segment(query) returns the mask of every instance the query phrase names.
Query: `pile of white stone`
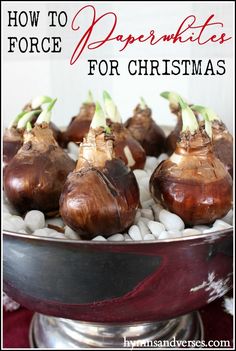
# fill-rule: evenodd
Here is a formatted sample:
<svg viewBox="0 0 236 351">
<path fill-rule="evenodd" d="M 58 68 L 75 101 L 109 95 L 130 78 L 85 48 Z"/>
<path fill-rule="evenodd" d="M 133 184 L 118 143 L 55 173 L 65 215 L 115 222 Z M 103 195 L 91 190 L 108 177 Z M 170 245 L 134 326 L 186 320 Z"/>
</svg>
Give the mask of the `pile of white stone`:
<svg viewBox="0 0 236 351">
<path fill-rule="evenodd" d="M 91 240 L 102 241 L 153 241 L 158 240 L 179 238 L 188 236 L 199 235 L 233 227 L 233 211 L 231 210 L 224 218 L 216 220 L 212 226 L 202 225 L 197 225 L 192 228 L 186 228 L 182 219 L 178 216 L 166 210 L 159 204 L 155 204 L 149 191 L 149 179 L 154 170 L 161 161 L 168 157 L 163 153 L 158 159 L 154 157 L 147 157 L 147 159 L 144 170 L 135 170 L 134 172 L 139 186 L 140 194 L 140 201 L 142 208 L 138 210 L 135 219 L 134 224 L 128 229 L 127 233 L 117 233 L 105 239 L 102 234 Z M 64 224 L 62 217 L 46 219 L 42 212 L 35 210 L 29 211 L 24 218 L 18 215 L 14 209 L 8 203 L 3 195 L 3 229 L 10 231 L 44 237 L 63 239 L 81 240 L 80 235 Z M 78 154 L 78 149 L 77 145 L 73 143 L 69 143 L 68 149 L 71 157 Z"/>
</svg>

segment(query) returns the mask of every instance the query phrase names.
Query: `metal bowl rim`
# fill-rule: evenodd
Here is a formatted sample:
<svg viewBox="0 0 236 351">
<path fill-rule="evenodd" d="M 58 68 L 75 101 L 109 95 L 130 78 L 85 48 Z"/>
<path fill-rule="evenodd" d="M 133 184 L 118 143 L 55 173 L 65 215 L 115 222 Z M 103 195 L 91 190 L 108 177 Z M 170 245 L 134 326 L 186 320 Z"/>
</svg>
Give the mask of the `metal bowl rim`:
<svg viewBox="0 0 236 351">
<path fill-rule="evenodd" d="M 3 234 L 12 237 L 19 237 L 25 239 L 30 239 L 34 240 L 55 242 L 62 243 L 78 244 L 85 245 L 110 245 L 114 246 L 121 245 L 151 245 L 159 243 L 181 242 L 182 241 L 193 241 L 196 239 L 207 239 L 212 240 L 215 236 L 217 237 L 220 235 L 226 234 L 230 231 L 234 229 L 233 226 L 232 228 L 228 228 L 216 231 L 211 233 L 199 234 L 179 238 L 167 239 L 144 241 L 145 240 L 139 241 L 111 241 L 105 240 L 107 241 L 85 240 L 64 239 L 45 237 L 28 234 L 14 232 L 3 230 Z"/>
</svg>

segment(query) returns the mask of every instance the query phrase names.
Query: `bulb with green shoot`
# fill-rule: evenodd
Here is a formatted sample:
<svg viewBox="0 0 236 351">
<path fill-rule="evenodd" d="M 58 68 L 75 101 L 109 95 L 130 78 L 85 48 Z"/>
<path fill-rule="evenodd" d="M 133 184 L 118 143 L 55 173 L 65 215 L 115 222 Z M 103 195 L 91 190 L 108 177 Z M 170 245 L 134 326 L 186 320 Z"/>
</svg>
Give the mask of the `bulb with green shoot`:
<svg viewBox="0 0 236 351">
<path fill-rule="evenodd" d="M 3 157 L 5 165 L 7 165 L 17 152 L 23 144 L 23 135 L 26 125 L 24 122 L 25 120 L 29 120 L 33 127 L 40 113 L 45 113 L 50 105 L 53 101 L 53 99 L 47 96 L 37 96 L 31 100 L 15 118 L 13 118 L 9 125 L 6 129 L 4 133 L 3 140 Z M 61 143 L 61 138 L 62 134 L 60 130 L 54 123 L 50 121 L 49 124 L 50 128 L 53 132 L 54 137 L 60 145 Z"/>
<path fill-rule="evenodd" d="M 188 105 L 180 97 L 178 98 L 183 124 L 175 149 L 170 158 L 161 163 L 152 174 L 150 181 L 150 191 L 154 200 L 161 203 L 165 208 L 181 217 L 186 225 L 210 224 L 227 214 L 232 205 L 232 180 L 221 161 L 213 154 L 211 135 L 201 124 L 199 125 L 196 117 Z"/>
<path fill-rule="evenodd" d="M 95 110 L 95 104 L 93 95 L 90 89 L 87 94 L 87 96 L 85 100 L 82 104 L 79 112 L 76 116 L 72 117 L 72 118 L 66 130 L 63 134 L 63 145 L 65 146 L 71 141 L 77 143 L 78 143 L 82 142 L 84 137 L 87 135 Z"/>
<path fill-rule="evenodd" d="M 108 124 L 111 129 L 114 136 L 114 148 L 115 156 L 123 161 L 126 165 L 132 169 L 143 169 L 145 164 L 146 159 L 146 155 L 145 151 L 138 141 L 134 139 L 130 132 L 127 130 L 122 122 L 121 116 L 117 106 L 114 102 L 110 95 L 107 91 L 103 91 L 103 97 L 105 112 Z"/>
<path fill-rule="evenodd" d="M 6 167 L 11 160 L 16 154 L 23 144 L 23 135 L 25 127 L 25 124 L 21 121 L 28 120 L 26 121 L 31 120 L 36 117 L 40 110 L 34 110 L 36 111 L 31 111 L 29 112 L 25 111 L 21 111 L 11 122 L 8 127 L 8 128 L 5 129 L 3 137 L 3 159 Z"/>
<path fill-rule="evenodd" d="M 205 127 L 206 129 L 211 127 L 212 134 L 212 138 L 213 150 L 215 154 L 225 166 L 228 172 L 230 173 L 231 177 L 233 177 L 233 138 L 226 126 L 220 118 L 213 109 L 206 107 L 198 105 L 192 105 L 191 108 L 193 111 L 198 113 L 203 116 Z"/>
<path fill-rule="evenodd" d="M 107 91 L 104 91 L 103 93 L 103 97 L 105 109 L 105 111 L 107 118 L 111 120 L 114 123 L 122 123 L 121 116 L 117 106 L 112 99 L 110 95 Z"/>
<path fill-rule="evenodd" d="M 53 133 L 49 126 L 52 110 L 56 100 L 52 100 L 43 111 L 34 110 L 24 113 L 17 122 L 17 128 L 24 131 L 23 138 L 23 144 L 15 155 L 8 164 L 4 173 L 4 189 L 9 202 L 20 214 L 24 214 L 28 211 L 33 210 L 39 210 L 43 212 L 48 216 L 57 214 L 59 209 L 59 198 L 67 176 L 75 168 L 75 163 L 68 155 L 58 144 L 53 135 Z M 37 118 L 37 122 L 31 124 L 36 112 Z"/>
<path fill-rule="evenodd" d="M 169 106 L 170 110 L 177 118 L 177 122 L 174 128 L 169 134 L 166 139 L 166 153 L 170 156 L 174 151 L 176 147 L 176 144 L 183 126 L 182 124 L 181 107 L 180 109 L 179 99 L 180 99 L 185 103 L 187 104 L 186 100 L 177 93 L 172 91 L 165 91 L 160 94 L 160 96 L 168 100 L 169 102 Z"/>
<path fill-rule="evenodd" d="M 179 103 L 179 101 L 180 97 L 184 103 L 188 104 L 186 100 L 177 93 L 172 91 L 165 91 L 161 93 L 160 92 L 160 96 L 168 100 L 169 101 L 169 105 L 170 111 L 176 115 L 178 118 L 181 114 L 181 111 Z"/>
<path fill-rule="evenodd" d="M 74 230 L 79 233 L 82 238 L 91 239 L 100 234 L 104 235 L 105 237 L 115 233 L 122 232 L 126 229 L 133 223 L 139 204 L 139 191 L 135 176 L 131 170 L 127 168 L 120 159 L 115 158 L 113 143 L 114 139 L 114 135 L 106 123 L 106 117 L 100 104 L 96 103 L 95 111 L 88 134 L 80 145 L 78 159 L 75 170 L 69 174 L 61 195 L 60 202 L 60 213 L 65 223 Z"/>
<path fill-rule="evenodd" d="M 158 125 L 152 117 L 152 110 L 149 108 L 147 103 L 142 96 L 139 103 L 134 110 L 133 116 L 126 121 L 125 125 L 134 138 L 139 142 L 145 151 L 147 156 L 153 156 L 158 157 L 161 153 L 165 152 L 165 134 L 161 127 Z"/>
<path fill-rule="evenodd" d="M 37 96 L 32 99 L 29 103 L 24 106 L 23 111 L 29 112 L 33 111 L 37 111 L 37 112 L 31 122 L 31 123 L 33 127 L 36 120 L 41 112 L 45 113 L 45 112 L 53 102 L 55 99 L 52 98 L 48 96 L 42 95 L 41 96 Z M 49 126 L 50 128 L 53 132 L 54 137 L 59 144 L 59 145 L 63 146 L 62 141 L 62 134 L 61 130 L 57 126 L 57 125 L 50 120 Z"/>
</svg>

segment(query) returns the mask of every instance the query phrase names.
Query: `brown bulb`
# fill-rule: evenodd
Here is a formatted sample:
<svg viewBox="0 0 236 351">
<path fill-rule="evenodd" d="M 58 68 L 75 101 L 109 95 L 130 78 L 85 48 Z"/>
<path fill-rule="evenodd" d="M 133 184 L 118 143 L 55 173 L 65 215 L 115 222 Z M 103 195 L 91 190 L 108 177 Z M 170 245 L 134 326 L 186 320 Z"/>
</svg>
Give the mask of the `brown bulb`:
<svg viewBox="0 0 236 351">
<path fill-rule="evenodd" d="M 6 166 L 8 164 L 18 151 L 21 147 L 23 144 L 23 130 L 20 130 L 15 127 L 11 127 L 11 128 L 5 130 L 3 137 L 3 160 Z"/>
<path fill-rule="evenodd" d="M 129 167 L 133 170 L 136 169 L 143 169 L 146 161 L 146 155 L 145 151 L 141 145 L 131 134 L 128 129 L 124 127 L 123 123 L 115 123 L 108 119 L 107 123 L 111 129 L 114 136 L 114 149 L 115 157 L 120 159 Z"/>
<path fill-rule="evenodd" d="M 56 140 L 59 145 L 63 147 L 64 146 L 63 141 L 63 134 L 61 130 L 54 124 L 56 123 L 50 122 L 49 124 L 49 128 L 52 130 L 54 139 Z"/>
<path fill-rule="evenodd" d="M 24 140 L 23 136 L 24 132 L 24 129 L 18 129 L 17 126 L 12 126 L 11 128 L 7 128 L 4 133 L 3 138 L 3 158 L 5 165 L 6 166 L 16 154 L 23 144 Z M 62 141 L 62 134 L 61 130 L 53 123 L 51 122 L 50 121 L 49 126 L 53 133 L 53 135 L 56 141 L 61 145 L 63 144 Z M 39 108 L 37 110 L 38 111 L 32 119 L 31 121 L 31 125 L 34 126 L 39 114 L 42 110 L 43 109 Z M 31 107 L 31 103 L 27 103 L 29 104 L 25 105 L 22 111 L 29 112 L 36 110 Z"/>
<path fill-rule="evenodd" d="M 212 124 L 213 144 L 213 150 L 215 154 L 225 166 L 228 172 L 230 173 L 231 177 L 233 177 L 233 138 L 222 121 L 216 120 L 214 120 Z"/>
<path fill-rule="evenodd" d="M 66 130 L 63 134 L 63 143 L 65 147 L 70 141 L 77 143 L 79 143 L 83 141 L 83 139 L 87 134 L 89 130 L 90 126 L 95 110 L 95 104 L 93 103 L 84 103 L 81 107 L 78 115 L 72 118 Z"/>
<path fill-rule="evenodd" d="M 9 163 L 4 173 L 4 189 L 9 202 L 22 214 L 30 210 L 39 210 L 49 215 L 50 213 L 57 212 L 59 207 L 59 198 L 68 173 L 74 169 L 75 163 L 58 145 L 54 138 L 52 132 L 46 123 L 41 126 L 37 125 L 29 132 L 25 132 L 23 145 Z"/>
<path fill-rule="evenodd" d="M 55 139 L 61 147 L 62 145 L 63 147 L 63 135 L 61 130 L 57 127 L 55 123 L 51 122 L 49 122 L 49 127 L 52 131 Z M 36 110 L 32 108 L 31 102 L 30 102 L 24 106 L 23 111 L 27 111 L 28 112 Z M 31 121 L 31 125 L 34 126 L 40 112 L 33 117 Z M 40 107 L 36 109 L 42 111 L 42 108 Z M 23 142 L 23 133 L 22 135 L 22 144 Z"/>
<path fill-rule="evenodd" d="M 135 139 L 141 144 L 145 151 L 147 156 L 153 156 L 158 157 L 161 153 L 165 152 L 165 134 L 163 130 L 158 126 L 152 118 L 152 112 L 150 108 L 146 107 L 147 108 L 141 108 L 139 104 L 134 111 L 134 115 L 126 121 L 125 126 L 130 132 Z"/>
<path fill-rule="evenodd" d="M 169 106 L 171 113 L 173 113 L 177 118 L 177 122 L 174 129 L 170 133 L 166 138 L 166 152 L 169 156 L 175 151 L 177 143 L 178 140 L 182 129 L 183 123 L 182 124 L 181 110 L 178 104 L 170 103 Z M 193 111 L 196 118 L 199 120 L 198 113 L 195 111 Z M 191 105 L 193 104 L 188 104 L 189 107 L 193 106 Z"/>
<path fill-rule="evenodd" d="M 10 128 L 5 130 L 3 137 L 3 158 L 5 165 L 7 165 L 15 155 L 21 147 L 23 144 L 23 138 L 24 130 L 22 129 L 18 129 L 14 126 Z M 60 144 L 58 145 L 62 145 L 62 133 L 60 130 L 54 123 L 50 122 L 48 127 L 52 130 L 55 140 Z M 34 125 L 37 118 L 37 117 L 32 121 L 32 125 Z"/>
<path fill-rule="evenodd" d="M 166 152 L 169 156 L 175 151 L 177 142 L 179 138 L 180 133 L 182 129 L 182 120 L 180 116 L 177 116 L 177 123 L 174 129 L 170 133 L 167 137 L 166 140 Z"/>
<path fill-rule="evenodd" d="M 130 226 L 134 221 L 135 216 L 139 203 L 139 189 L 133 172 L 126 167 L 122 161 L 113 157 L 113 137 L 104 133 L 103 129 L 99 128 L 97 129 L 91 129 L 88 135 L 84 141 L 80 146 L 79 157 L 76 168 L 68 177 L 63 190 L 60 200 L 60 213 L 65 223 L 80 234 L 84 239 L 90 239 L 100 234 L 106 237 L 115 233 L 122 232 Z"/>
<path fill-rule="evenodd" d="M 205 224 L 209 224 L 222 217 L 227 214 L 232 205 L 232 179 L 219 159 L 213 154 L 211 141 L 204 130 L 201 128 L 192 135 L 188 132 L 184 132 L 180 134 L 180 138 L 177 144 L 176 150 L 168 160 L 162 162 L 153 173 L 150 180 L 150 190 L 154 200 L 159 202 L 170 211 L 180 216 L 187 225 Z"/>
</svg>

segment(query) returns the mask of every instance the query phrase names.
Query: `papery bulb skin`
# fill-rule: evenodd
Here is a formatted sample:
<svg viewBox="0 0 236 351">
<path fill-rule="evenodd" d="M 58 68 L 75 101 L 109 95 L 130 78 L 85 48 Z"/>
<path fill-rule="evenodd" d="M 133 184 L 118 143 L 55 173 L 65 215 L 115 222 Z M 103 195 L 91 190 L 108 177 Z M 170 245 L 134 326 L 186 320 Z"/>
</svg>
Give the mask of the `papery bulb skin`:
<svg viewBox="0 0 236 351">
<path fill-rule="evenodd" d="M 114 149 L 115 157 L 121 159 L 127 166 L 133 170 L 136 169 L 143 169 L 146 161 L 146 153 L 141 145 L 131 134 L 128 129 L 124 127 L 123 123 L 115 123 L 108 119 L 108 124 L 111 129 L 114 136 Z"/>
<path fill-rule="evenodd" d="M 25 132 L 24 137 L 24 143 L 16 155 L 12 159 L 6 168 L 4 175 L 4 189 L 7 197 L 12 206 L 16 208 L 19 213 L 23 214 L 30 210 L 39 210 L 48 215 L 58 212 L 59 204 L 59 198 L 68 173 L 74 169 L 75 165 L 74 161 L 60 148 L 54 138 L 51 130 L 48 125 L 43 123 L 42 125 L 35 125 L 31 132 Z"/>
<path fill-rule="evenodd" d="M 63 145 L 65 146 L 71 141 L 76 143 L 80 143 L 84 140 L 83 139 L 87 134 L 89 130 L 90 126 L 95 110 L 95 103 L 84 103 L 81 107 L 78 115 L 73 117 L 70 122 L 66 130 L 63 134 Z"/>
<path fill-rule="evenodd" d="M 181 110 L 178 104 L 170 103 L 169 106 L 171 113 L 173 113 L 177 118 L 177 122 L 174 129 L 170 133 L 166 138 L 166 152 L 169 156 L 175 151 L 177 143 L 181 133 L 183 125 L 181 115 Z M 193 111 L 196 118 L 199 119 L 199 116 L 197 112 L 195 111 Z M 193 105 L 191 104 L 187 105 L 190 107 Z"/>
<path fill-rule="evenodd" d="M 3 137 L 3 159 L 5 164 L 7 165 L 15 155 L 21 147 L 23 145 L 24 139 L 23 141 L 23 136 L 24 132 L 23 129 L 20 130 L 15 127 L 11 127 L 11 128 L 5 130 Z M 52 131 L 55 139 L 58 143 L 60 146 L 62 143 L 62 133 L 60 130 L 54 123 L 50 122 L 49 127 Z M 32 121 L 33 126 L 35 122 L 37 118 L 37 117 Z"/>
<path fill-rule="evenodd" d="M 221 161 L 216 157 L 212 151 L 211 141 L 202 128 L 192 135 L 188 132 L 184 132 L 180 134 L 180 139 L 177 143 L 176 150 L 168 160 L 162 162 L 153 173 L 150 180 L 150 191 L 155 201 L 159 202 L 170 211 L 178 215 L 182 218 L 186 225 L 207 224 L 213 223 L 216 219 L 224 216 L 230 209 L 232 205 L 232 180 Z"/>
<path fill-rule="evenodd" d="M 16 154 L 22 146 L 24 142 L 23 134 L 26 127 L 18 128 L 17 123 L 19 121 L 15 121 L 15 123 L 5 130 L 3 137 L 3 157 L 5 165 L 6 166 Z M 30 119 L 32 126 L 35 126 L 36 121 L 39 115 L 42 111 L 42 107 L 33 108 L 31 102 L 28 102 L 23 108 L 22 112 L 18 116 L 22 115 L 23 112 L 31 112 L 35 111 L 35 115 Z M 52 130 L 55 140 L 62 146 L 62 132 L 54 123 L 50 122 L 48 127 Z"/>
<path fill-rule="evenodd" d="M 115 233 L 122 232 L 129 227 L 133 223 L 135 214 L 137 210 L 139 199 L 137 195 L 138 192 L 133 174 L 127 170 L 122 161 L 117 159 L 110 160 L 112 161 L 107 161 L 102 171 L 97 168 L 85 168 L 78 172 L 74 172 L 69 175 L 64 188 L 60 203 L 60 213 L 65 223 L 74 230 L 79 232 L 82 237 L 90 239 L 100 234 L 106 237 Z"/>
<path fill-rule="evenodd" d="M 49 128 L 52 130 L 54 139 L 58 142 L 59 145 L 63 147 L 64 146 L 63 141 L 63 135 L 62 131 L 58 128 L 56 124 L 50 121 L 49 124 Z M 29 103 L 24 106 L 23 111 L 27 111 L 29 112 L 34 110 L 31 105 L 31 103 Z M 38 113 L 32 120 L 31 122 L 32 126 L 34 126 L 36 121 L 38 117 Z M 22 145 L 23 143 L 23 133 L 22 135 Z M 41 110 L 42 112 L 42 109 Z"/>
<path fill-rule="evenodd" d="M 165 152 L 165 134 L 163 130 L 158 126 L 152 118 L 152 112 L 150 108 L 146 107 L 142 109 L 139 104 L 135 109 L 133 116 L 126 121 L 125 126 L 130 132 L 135 139 L 141 144 L 145 151 L 147 156 L 153 156 L 158 157 L 161 153 Z"/>
<path fill-rule="evenodd" d="M 63 147 L 64 143 L 63 145 L 63 134 L 61 130 L 57 127 L 55 123 L 51 122 L 49 124 L 49 128 L 52 130 L 54 139 L 56 140 L 59 145 Z"/>
<path fill-rule="evenodd" d="M 5 130 L 3 137 L 3 160 L 5 164 L 6 166 L 16 154 L 23 144 L 23 131 L 16 128 L 15 127 L 11 127 L 11 128 Z"/>
<path fill-rule="evenodd" d="M 199 105 L 192 105 L 191 107 L 193 111 L 201 114 L 203 118 L 201 125 L 205 125 L 205 129 L 211 129 L 211 133 L 213 145 L 213 151 L 223 164 L 233 179 L 233 138 L 226 126 L 221 120 L 218 116 L 215 111 L 210 108 Z"/>
<path fill-rule="evenodd" d="M 89 134 L 80 147 L 80 152 L 76 168 L 68 177 L 63 190 L 60 200 L 60 213 L 65 223 L 80 234 L 83 239 L 91 239 L 99 234 L 106 237 L 115 233 L 122 232 L 130 226 L 134 221 L 135 215 L 139 205 L 139 191 L 136 179 L 132 171 L 127 168 L 121 160 L 114 158 L 113 151 L 113 141 L 110 135 L 108 136 L 102 131 L 98 129 L 90 129 Z"/>
<path fill-rule="evenodd" d="M 214 120 L 212 124 L 213 147 L 213 151 L 215 154 L 225 166 L 227 170 L 233 179 L 233 138 L 222 121 L 218 120 Z"/>
</svg>

